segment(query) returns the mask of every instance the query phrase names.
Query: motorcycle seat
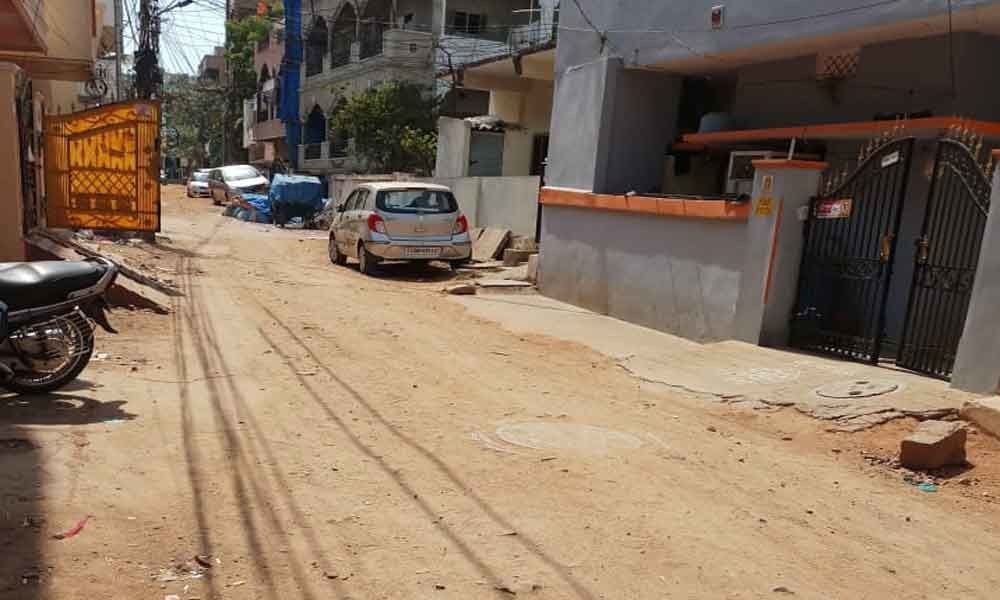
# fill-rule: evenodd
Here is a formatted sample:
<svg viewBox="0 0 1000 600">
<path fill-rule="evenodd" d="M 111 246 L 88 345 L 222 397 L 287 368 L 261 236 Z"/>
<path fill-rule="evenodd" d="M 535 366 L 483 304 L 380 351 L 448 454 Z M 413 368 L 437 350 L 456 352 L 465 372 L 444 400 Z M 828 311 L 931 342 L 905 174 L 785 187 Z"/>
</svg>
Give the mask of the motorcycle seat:
<svg viewBox="0 0 1000 600">
<path fill-rule="evenodd" d="M 69 293 L 96 285 L 105 273 L 107 268 L 100 264 L 92 262 L 62 261 L 39 261 L 23 263 L 0 263 L 0 300 L 7 304 L 10 312 L 30 308 L 34 308 L 65 301 Z"/>
</svg>

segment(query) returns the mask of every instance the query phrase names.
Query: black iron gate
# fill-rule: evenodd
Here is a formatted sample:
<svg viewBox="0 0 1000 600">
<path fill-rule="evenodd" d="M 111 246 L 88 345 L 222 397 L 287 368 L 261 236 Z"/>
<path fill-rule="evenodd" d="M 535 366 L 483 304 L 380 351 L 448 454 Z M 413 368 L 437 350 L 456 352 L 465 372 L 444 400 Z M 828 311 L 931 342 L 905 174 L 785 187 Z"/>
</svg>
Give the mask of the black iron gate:
<svg viewBox="0 0 1000 600">
<path fill-rule="evenodd" d="M 813 199 L 806 227 L 797 304 L 791 328 L 791 344 L 800 348 L 873 363 L 878 362 L 884 326 L 885 308 L 892 268 L 891 259 L 896 243 L 914 143 L 913 137 L 891 140 L 882 139 L 866 148 L 854 173 L 837 177 L 821 197 Z"/>
<path fill-rule="evenodd" d="M 922 232 L 916 243 L 915 264 L 905 327 L 897 361 L 899 366 L 941 378 L 949 378 L 963 331 L 979 257 L 990 201 L 991 186 L 988 176 L 989 167 L 983 168 L 976 160 L 977 152 L 961 141 L 949 139 L 939 141 L 934 171 Z"/>
</svg>

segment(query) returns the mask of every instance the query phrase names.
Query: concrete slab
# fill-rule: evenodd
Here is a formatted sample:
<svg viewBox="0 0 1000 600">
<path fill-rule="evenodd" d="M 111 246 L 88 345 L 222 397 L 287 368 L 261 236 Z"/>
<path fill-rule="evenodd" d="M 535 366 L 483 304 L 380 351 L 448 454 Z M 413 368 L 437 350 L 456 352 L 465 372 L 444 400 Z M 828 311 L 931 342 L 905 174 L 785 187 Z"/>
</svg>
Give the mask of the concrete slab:
<svg viewBox="0 0 1000 600">
<path fill-rule="evenodd" d="M 935 469 L 949 465 L 963 465 L 966 461 L 966 443 L 967 433 L 963 424 L 957 422 L 927 421 L 920 424 L 916 431 L 902 441 L 900 448 L 900 464 L 908 469 L 919 470 Z"/>
<path fill-rule="evenodd" d="M 487 228 L 482 230 L 481 234 L 472 238 L 473 242 L 473 259 L 477 261 L 486 261 L 499 258 L 506 246 L 510 236 L 510 230 L 505 229 Z"/>
<path fill-rule="evenodd" d="M 538 281 L 538 272 L 539 258 L 538 254 L 533 254 L 528 260 L 526 277 L 528 281 L 535 283 Z"/>
<path fill-rule="evenodd" d="M 510 289 L 525 288 L 529 288 L 533 286 L 530 282 L 512 279 L 480 279 L 475 281 L 477 285 L 484 288 L 506 288 Z"/>
<path fill-rule="evenodd" d="M 993 396 L 993 397 L 974 399 L 962 406 L 960 414 L 963 419 L 973 422 L 982 430 L 996 437 L 1000 437 L 1000 397 Z"/>
<path fill-rule="evenodd" d="M 536 333 L 579 343 L 615 359 L 620 367 L 639 379 L 703 395 L 710 401 L 731 403 L 749 400 L 771 406 L 793 406 L 805 414 L 830 421 L 830 429 L 847 431 L 860 430 L 889 420 L 910 416 L 920 419 L 954 418 L 965 401 L 976 399 L 974 395 L 949 388 L 945 382 L 894 369 L 844 361 L 785 350 L 766 348 L 735 341 L 702 344 L 598 314 L 542 296 L 519 295 L 515 297 L 485 297 L 455 298 L 474 314 L 492 320 L 517 333 Z M 815 390 L 833 384 L 857 384 L 862 381 L 884 383 L 888 393 L 854 398 L 825 398 Z M 998 410 L 997 428 L 1000 432 L 1000 414 Z"/>
</svg>

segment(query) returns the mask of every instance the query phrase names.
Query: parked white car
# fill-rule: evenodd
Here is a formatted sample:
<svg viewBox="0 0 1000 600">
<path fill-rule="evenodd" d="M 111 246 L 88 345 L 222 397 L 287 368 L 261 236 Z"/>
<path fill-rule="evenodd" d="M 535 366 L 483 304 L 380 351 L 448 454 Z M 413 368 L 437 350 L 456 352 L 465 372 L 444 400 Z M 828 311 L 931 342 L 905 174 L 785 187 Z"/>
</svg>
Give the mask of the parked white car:
<svg viewBox="0 0 1000 600">
<path fill-rule="evenodd" d="M 190 176 L 187 183 L 187 194 L 188 198 L 195 197 L 210 196 L 209 181 L 209 170 L 204 169 L 193 172 Z"/>
<path fill-rule="evenodd" d="M 269 182 L 255 167 L 248 165 L 231 165 L 209 170 L 209 189 L 214 205 L 228 205 L 233 197 L 247 193 L 268 194 Z"/>
<path fill-rule="evenodd" d="M 330 228 L 329 241 L 329 257 L 334 264 L 344 265 L 349 257 L 358 259 L 362 273 L 372 275 L 381 261 L 446 261 L 455 266 L 468 262 L 471 258 L 471 243 L 467 218 L 462 213 L 450 188 L 438 185 L 408 182 L 365 183 L 354 190 L 339 207 Z"/>
</svg>

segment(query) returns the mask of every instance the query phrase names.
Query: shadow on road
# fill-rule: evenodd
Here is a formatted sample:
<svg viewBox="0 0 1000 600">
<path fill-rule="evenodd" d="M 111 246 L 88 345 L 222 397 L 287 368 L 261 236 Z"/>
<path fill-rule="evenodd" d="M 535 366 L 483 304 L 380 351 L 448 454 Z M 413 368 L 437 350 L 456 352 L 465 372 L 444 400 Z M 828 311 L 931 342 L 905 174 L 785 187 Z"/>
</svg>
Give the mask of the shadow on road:
<svg viewBox="0 0 1000 600">
<path fill-rule="evenodd" d="M 298 597 L 309 600 L 317 597 L 312 591 L 313 584 L 302 565 L 315 562 L 331 573 L 335 570 L 324 555 L 322 547 L 291 494 L 291 487 L 277 467 L 277 462 L 239 388 L 231 382 L 208 378 L 202 380 L 207 387 L 211 413 L 223 437 L 222 441 L 229 461 L 230 483 L 239 513 L 240 529 L 244 531 L 250 560 L 265 589 L 261 597 L 277 599 L 281 597 L 267 554 L 279 548 L 286 549 Z M 185 284 L 190 299 L 183 311 L 187 336 L 182 335 L 180 316 L 176 324 L 178 336 L 176 357 L 179 367 L 183 437 L 189 477 L 194 494 L 195 513 L 203 554 L 212 554 L 211 526 L 208 521 L 205 493 L 200 483 L 200 466 L 204 460 L 193 438 L 196 429 L 193 421 L 188 362 L 182 347 L 183 339 L 187 338 L 194 348 L 198 367 L 205 374 L 216 368 L 228 373 L 229 366 L 217 344 L 218 336 L 211 320 L 202 311 L 205 305 L 201 297 L 201 290 L 192 284 L 189 273 L 186 269 Z M 275 508 L 280 504 L 274 489 L 289 508 L 298 533 L 303 534 L 313 556 L 311 561 L 295 555 L 285 521 Z M 264 460 L 237 434 L 238 426 L 237 420 L 250 426 L 263 450 Z M 270 487 L 261 475 L 260 464 L 270 464 L 278 485 Z M 326 579 L 338 598 L 345 598 L 340 581 Z M 209 599 L 218 595 L 215 583 L 210 581 Z M 179 305 L 175 315 L 183 314 Z"/>
<path fill-rule="evenodd" d="M 49 573 L 41 547 L 45 519 L 43 514 L 42 503 L 45 494 L 41 479 L 42 471 L 40 451 L 30 432 L 20 427 L 0 425 L 0 546 L 3 550 L 3 557 L 0 561 L 0 598 L 23 599 L 46 598 L 47 579 Z"/>
<path fill-rule="evenodd" d="M 572 589 L 576 597 L 582 600 L 596 600 L 597 596 L 572 574 L 568 569 L 546 553 L 540 545 L 500 514 L 468 485 L 439 457 L 396 427 L 362 395 L 336 373 L 265 305 L 251 297 L 282 331 L 321 369 L 393 436 L 431 463 L 460 493 L 471 501 L 502 529 L 518 531 L 519 535 L 513 539 L 529 553 L 545 564 Z M 313 388 L 315 384 L 299 373 L 300 364 L 280 349 L 278 344 L 259 326 L 257 331 L 277 356 L 283 360 L 317 405 L 348 437 L 358 450 L 374 461 L 394 481 L 428 518 L 437 523 L 443 533 L 493 586 L 493 592 L 497 597 L 508 598 L 507 593 L 502 591 L 505 582 L 496 572 L 457 531 L 438 519 L 439 512 L 425 500 L 386 458 L 363 440 L 329 405 L 325 399 L 329 392 L 324 395 Z"/>
<path fill-rule="evenodd" d="M 137 416 L 122 409 L 126 401 L 112 401 L 106 402 L 78 395 L 62 393 L 27 396 L 9 395 L 0 396 L 0 424 L 35 425 L 76 425 L 129 420 L 134 420 Z"/>
<path fill-rule="evenodd" d="M 450 281 L 455 279 L 460 275 L 445 263 L 411 263 L 403 262 L 391 263 L 382 263 L 378 265 L 376 277 L 398 281 L 416 283 L 430 283 Z"/>
</svg>

